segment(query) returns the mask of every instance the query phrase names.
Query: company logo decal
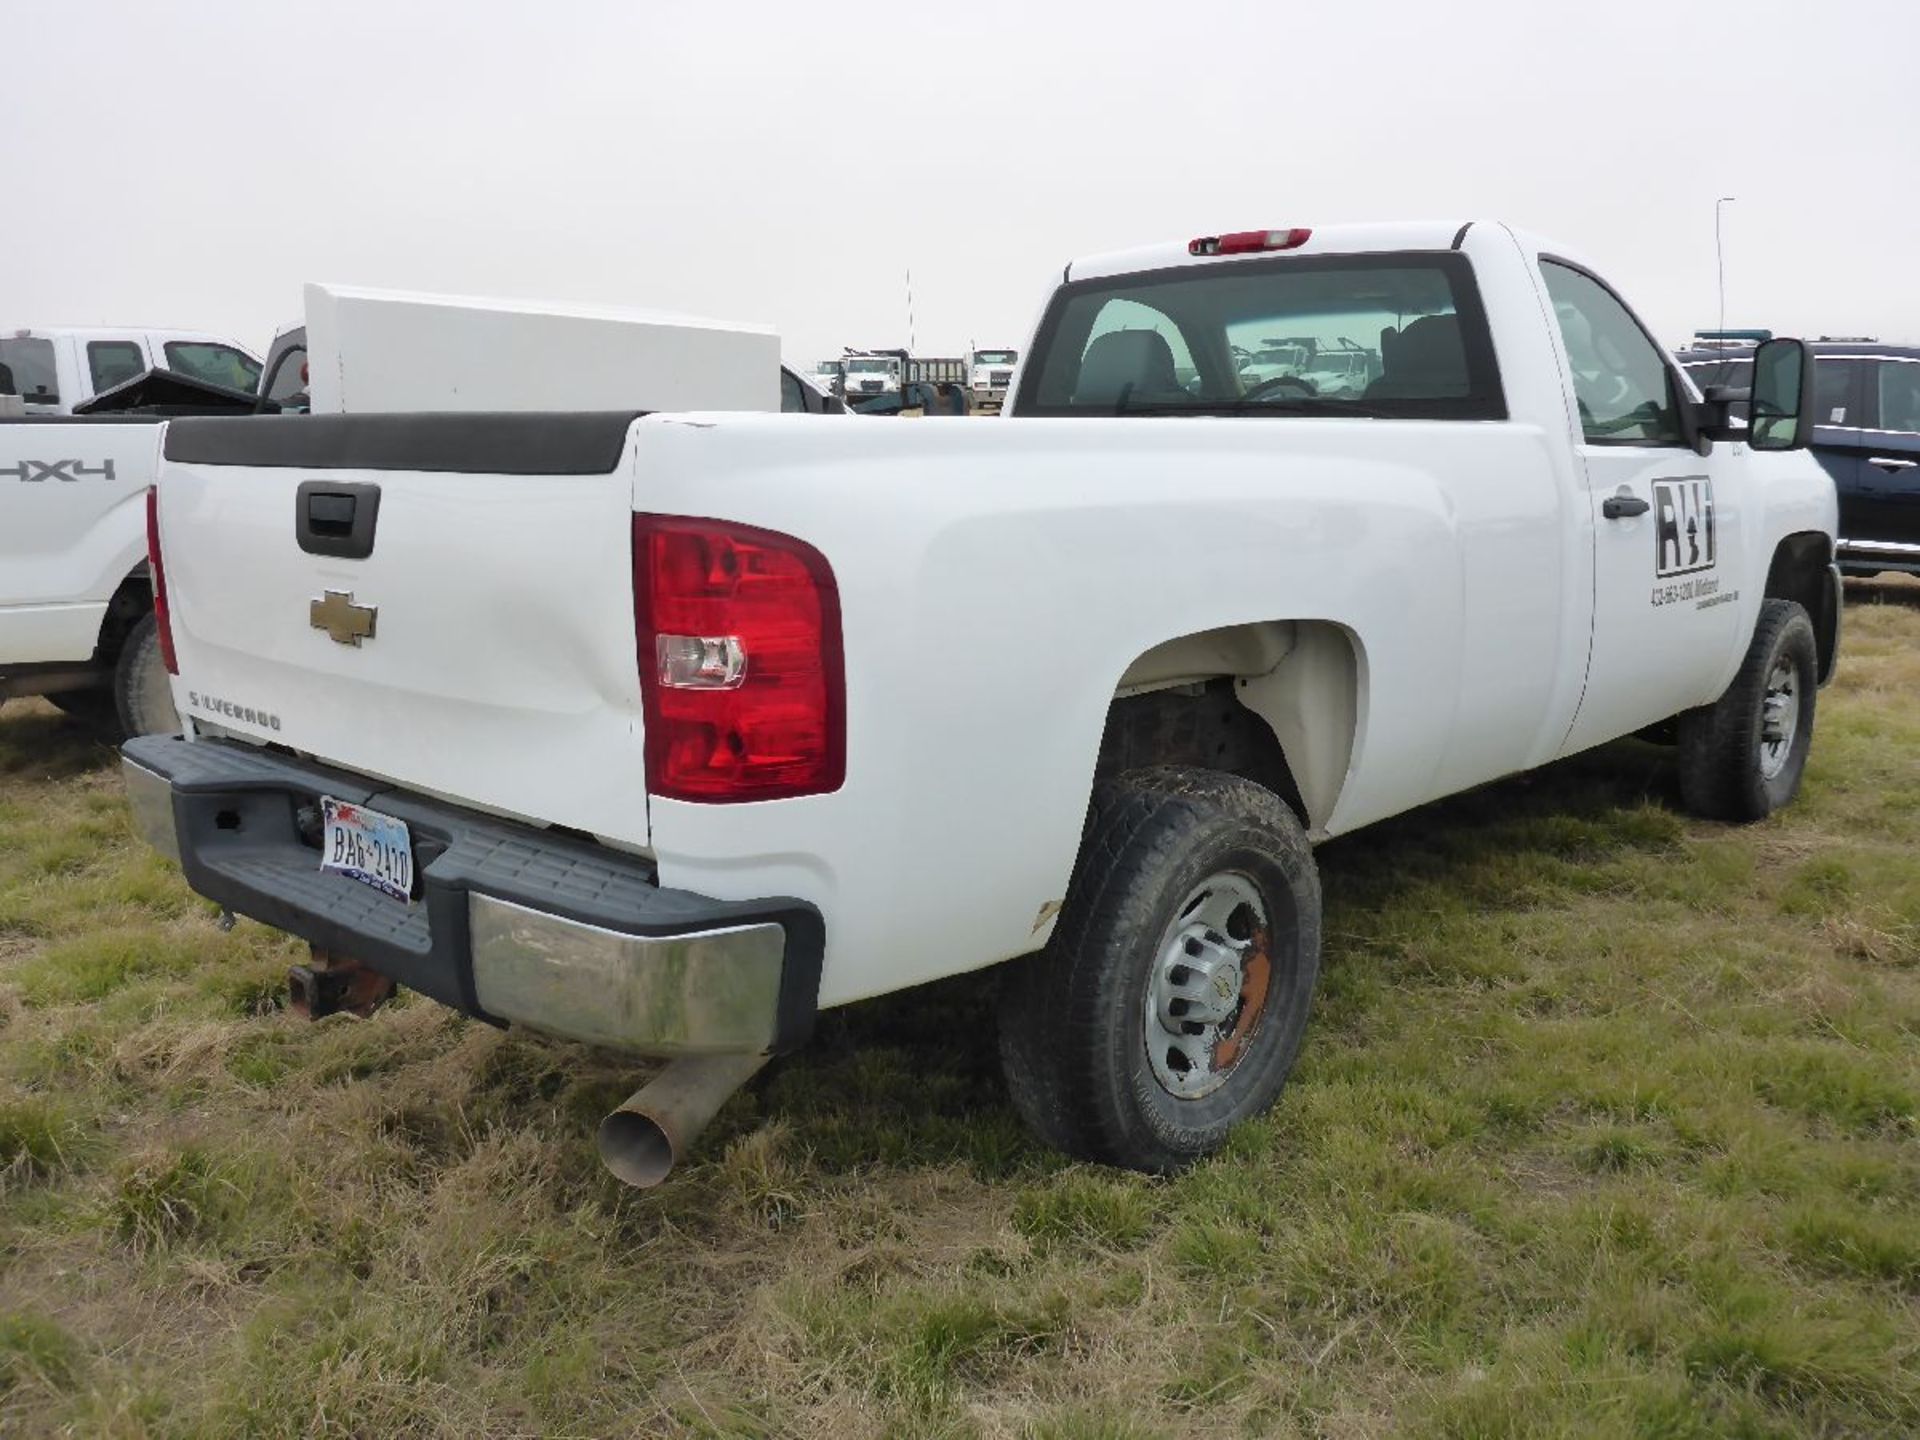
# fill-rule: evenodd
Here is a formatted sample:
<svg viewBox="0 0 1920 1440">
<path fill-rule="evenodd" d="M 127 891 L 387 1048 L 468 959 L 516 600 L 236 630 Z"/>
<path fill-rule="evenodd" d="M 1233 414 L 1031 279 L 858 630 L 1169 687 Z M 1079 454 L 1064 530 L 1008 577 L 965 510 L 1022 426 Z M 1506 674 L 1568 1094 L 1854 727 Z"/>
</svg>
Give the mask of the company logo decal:
<svg viewBox="0 0 1920 1440">
<path fill-rule="evenodd" d="M 1705 477 L 1653 481 L 1654 541 L 1656 549 L 1655 577 L 1663 579 L 1713 568 L 1717 561 L 1716 518 L 1710 480 Z"/>
<path fill-rule="evenodd" d="M 221 698 L 202 694 L 196 691 L 188 691 L 189 706 L 193 709 L 243 722 L 276 731 L 282 728 L 281 718 L 276 714 L 264 710 L 240 705 Z"/>
</svg>

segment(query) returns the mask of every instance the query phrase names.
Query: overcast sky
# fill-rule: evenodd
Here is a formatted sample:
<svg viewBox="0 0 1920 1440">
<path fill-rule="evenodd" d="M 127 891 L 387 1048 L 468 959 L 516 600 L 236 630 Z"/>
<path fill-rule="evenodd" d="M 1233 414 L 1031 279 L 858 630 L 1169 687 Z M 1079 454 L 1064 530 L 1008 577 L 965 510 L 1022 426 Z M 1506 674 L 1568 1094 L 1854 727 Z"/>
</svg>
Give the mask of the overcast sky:
<svg viewBox="0 0 1920 1440">
<path fill-rule="evenodd" d="M 638 0 L 329 0 L 264 5 L 255 0 L 0 0 L 0 325 L 129 322 L 215 330 L 261 350 L 311 280 L 656 308 L 774 324 L 791 361 L 907 340 L 907 267 L 922 353 L 1019 342 L 1059 265 L 1078 254 L 1228 229 L 1388 218 L 1501 217 L 1553 235 L 1595 258 L 1670 342 L 1715 321 L 1714 199 L 1738 196 L 1725 210 L 1727 323 L 1920 339 L 1920 0 L 1589 0 L 1202 0 L 1196 3 L 642 3 Z"/>
</svg>

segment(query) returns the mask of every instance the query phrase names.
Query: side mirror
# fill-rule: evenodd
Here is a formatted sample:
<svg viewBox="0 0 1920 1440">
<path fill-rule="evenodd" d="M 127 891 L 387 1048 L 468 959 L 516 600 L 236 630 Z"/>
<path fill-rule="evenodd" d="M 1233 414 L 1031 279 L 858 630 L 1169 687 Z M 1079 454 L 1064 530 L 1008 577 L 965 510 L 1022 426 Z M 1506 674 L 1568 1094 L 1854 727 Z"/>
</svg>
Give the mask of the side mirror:
<svg viewBox="0 0 1920 1440">
<path fill-rule="evenodd" d="M 1814 363 L 1805 342 L 1795 339 L 1774 339 L 1763 342 L 1754 352 L 1747 441 L 1757 451 L 1785 451 L 1805 448 L 1809 442 L 1814 416 Z"/>
</svg>

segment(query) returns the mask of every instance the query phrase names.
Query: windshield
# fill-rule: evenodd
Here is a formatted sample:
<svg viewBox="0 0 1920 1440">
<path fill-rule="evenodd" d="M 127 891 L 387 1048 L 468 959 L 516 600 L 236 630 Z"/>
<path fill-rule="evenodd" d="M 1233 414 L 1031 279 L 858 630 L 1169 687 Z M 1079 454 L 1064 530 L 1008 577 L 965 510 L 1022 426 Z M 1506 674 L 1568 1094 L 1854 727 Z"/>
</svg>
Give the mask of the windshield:
<svg viewBox="0 0 1920 1440">
<path fill-rule="evenodd" d="M 847 374 L 888 374 L 897 367 L 897 361 L 875 358 L 873 359 L 852 359 L 847 362 Z"/>
<path fill-rule="evenodd" d="M 980 350 L 973 352 L 973 364 L 984 366 L 1011 366 L 1017 362 L 1017 352 L 1010 350 Z"/>
<path fill-rule="evenodd" d="M 1469 262 L 1457 253 L 1416 253 L 1319 257 L 1294 256 L 1193 266 L 1067 284 L 1051 303 L 1023 379 L 1018 408 L 1025 414 L 1344 414 L 1399 418 L 1505 418 L 1505 408 L 1488 331 Z"/>
<path fill-rule="evenodd" d="M 57 405 L 59 401 L 54 345 L 48 338 L 0 338 L 0 394 L 18 394 L 29 404 Z"/>
</svg>

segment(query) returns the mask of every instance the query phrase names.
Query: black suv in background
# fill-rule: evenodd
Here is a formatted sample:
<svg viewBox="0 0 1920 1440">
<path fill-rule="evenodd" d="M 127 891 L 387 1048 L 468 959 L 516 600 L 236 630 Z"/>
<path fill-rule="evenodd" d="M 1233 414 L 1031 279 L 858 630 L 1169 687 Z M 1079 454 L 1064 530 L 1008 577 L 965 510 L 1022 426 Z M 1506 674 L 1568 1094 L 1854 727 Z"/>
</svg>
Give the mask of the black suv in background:
<svg viewBox="0 0 1920 1440">
<path fill-rule="evenodd" d="M 1868 577 L 1886 570 L 1920 573 L 1920 347 L 1825 339 L 1811 346 L 1816 358 L 1816 417 L 1810 449 L 1834 479 L 1839 503 L 1838 559 L 1845 574 Z M 1747 388 L 1751 380 L 1751 347 L 1686 349 L 1677 358 L 1699 388 L 1717 385 Z"/>
</svg>

